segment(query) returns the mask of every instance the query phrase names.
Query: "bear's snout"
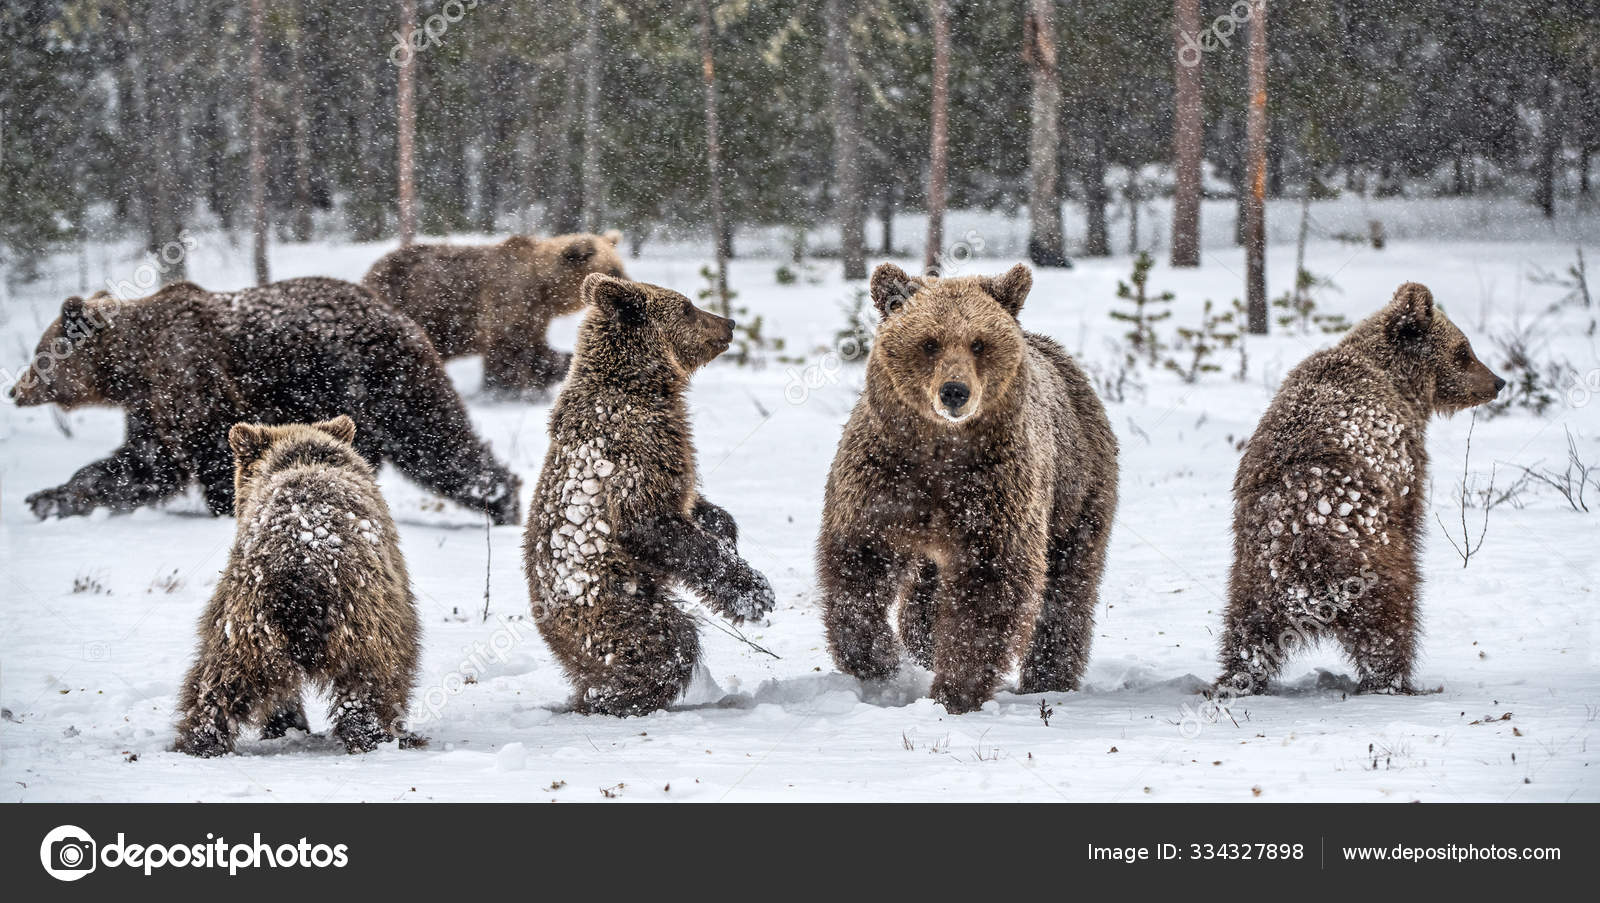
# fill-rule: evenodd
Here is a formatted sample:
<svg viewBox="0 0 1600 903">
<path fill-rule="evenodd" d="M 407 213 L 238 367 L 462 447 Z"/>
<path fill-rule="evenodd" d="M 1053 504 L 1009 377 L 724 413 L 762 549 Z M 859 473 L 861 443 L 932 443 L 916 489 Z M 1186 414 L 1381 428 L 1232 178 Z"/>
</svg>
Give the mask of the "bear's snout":
<svg viewBox="0 0 1600 903">
<path fill-rule="evenodd" d="M 938 396 L 941 403 L 953 416 L 967 403 L 971 396 L 970 388 L 964 383 L 957 381 L 946 381 L 939 389 Z"/>
<path fill-rule="evenodd" d="M 1506 380 L 1496 375 L 1494 378 L 1494 389 L 1496 396 L 1507 384 Z"/>
</svg>

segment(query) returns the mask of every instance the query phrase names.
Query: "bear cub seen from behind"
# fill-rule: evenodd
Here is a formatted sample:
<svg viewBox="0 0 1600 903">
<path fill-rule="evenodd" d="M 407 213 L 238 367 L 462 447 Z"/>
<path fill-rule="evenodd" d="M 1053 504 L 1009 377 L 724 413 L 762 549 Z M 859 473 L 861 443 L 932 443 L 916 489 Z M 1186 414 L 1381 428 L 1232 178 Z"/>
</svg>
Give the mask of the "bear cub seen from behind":
<svg viewBox="0 0 1600 903">
<path fill-rule="evenodd" d="M 1117 445 L 1102 405 L 1083 373 L 1055 341 L 1022 330 L 1016 318 L 1033 284 L 1029 269 L 1020 264 L 1001 277 L 914 278 L 888 263 L 873 273 L 870 293 L 882 319 L 867 363 L 866 386 L 847 424 L 828 478 L 818 555 L 825 624 L 833 657 L 841 670 L 863 679 L 883 679 L 897 672 L 901 651 L 890 628 L 891 611 L 897 612 L 900 640 L 914 661 L 934 671 L 933 697 L 953 714 L 975 710 L 991 697 L 1003 673 L 1021 653 L 1023 693 L 1077 689 L 1088 658 L 1096 600 L 1117 498 Z"/>
<path fill-rule="evenodd" d="M 683 693 L 701 652 L 695 626 L 674 595 L 675 586 L 687 587 L 730 620 L 763 617 L 775 601 L 768 581 L 736 553 L 736 527 L 729 513 L 699 495 L 694 450 L 684 396 L 691 374 L 727 349 L 734 322 L 697 308 L 685 296 L 661 287 L 593 274 L 582 286 L 589 311 L 581 325 L 572 369 L 549 417 L 550 446 L 530 509 L 523 553 L 536 624 L 574 686 L 577 711 L 621 715 L 643 714 L 668 705 Z"/>
<path fill-rule="evenodd" d="M 414 746 L 424 741 L 402 730 L 420 650 L 418 617 L 396 530 L 368 463 L 354 450 L 355 425 L 347 415 L 309 425 L 235 425 L 227 436 L 236 459 L 237 535 L 229 560 L 199 624 L 200 650 L 181 691 L 177 751 L 209 757 L 231 751 L 240 728 L 260 723 L 263 738 L 281 737 L 289 727 L 308 728 L 300 697 L 303 682 L 331 689 L 333 733 L 351 753 L 365 752 L 390 739 Z"/>
<path fill-rule="evenodd" d="M 1326 634 L 1336 637 L 1356 665 L 1361 692 L 1410 693 L 1417 634 L 1418 544 L 1425 524 L 1427 475 L 1426 428 L 1432 414 L 1457 412 L 1493 400 L 1505 383 L 1476 357 L 1467 338 L 1438 310 L 1427 287 L 1409 282 L 1401 286 L 1388 306 L 1356 326 L 1335 346 L 1311 355 L 1288 374 L 1249 442 L 1234 480 L 1234 550 L 1218 690 L 1238 696 L 1262 692 L 1295 648 Z"/>
</svg>

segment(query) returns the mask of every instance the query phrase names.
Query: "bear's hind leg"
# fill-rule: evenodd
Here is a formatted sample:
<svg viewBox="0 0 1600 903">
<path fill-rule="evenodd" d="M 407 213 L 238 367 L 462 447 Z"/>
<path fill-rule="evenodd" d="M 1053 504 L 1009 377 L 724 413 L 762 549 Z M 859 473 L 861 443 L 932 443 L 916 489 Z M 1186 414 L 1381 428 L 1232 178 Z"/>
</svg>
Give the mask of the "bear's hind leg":
<svg viewBox="0 0 1600 903">
<path fill-rule="evenodd" d="M 264 675 L 271 667 L 261 668 L 226 652 L 210 653 L 215 656 L 209 660 L 205 649 L 185 677 L 178 707 L 181 714 L 173 750 L 201 757 L 212 757 L 232 752 L 239 731 L 272 696 L 271 683 Z"/>
<path fill-rule="evenodd" d="M 1089 658 L 1099 588 L 1104 568 L 1111 515 L 1109 511 L 1084 514 L 1065 534 L 1051 541 L 1041 608 L 1029 647 L 1021 666 L 1020 691 L 1024 693 L 1077 691 Z"/>
<path fill-rule="evenodd" d="M 303 703 L 297 692 L 292 695 L 276 701 L 275 705 L 270 709 L 271 713 L 264 721 L 261 731 L 261 739 L 276 739 L 284 737 L 291 728 L 309 733 L 310 727 Z"/>
<path fill-rule="evenodd" d="M 701 653 L 695 624 L 671 598 L 639 594 L 599 603 L 607 607 L 598 623 L 591 623 L 577 661 L 566 663 L 575 685 L 574 709 L 580 712 L 620 716 L 643 715 L 666 707 L 683 695 Z"/>
<path fill-rule="evenodd" d="M 939 573 L 934 562 L 923 562 L 916 569 L 914 578 L 908 583 L 900 604 L 899 629 L 901 640 L 913 662 L 924 668 L 932 669 L 934 650 L 934 625 L 937 608 Z"/>
<path fill-rule="evenodd" d="M 1394 586 L 1379 584 L 1372 586 L 1335 621 L 1335 629 L 1341 644 L 1357 668 L 1358 692 L 1409 695 L 1415 692 L 1411 680 L 1415 654 L 1417 629 L 1415 597 L 1410 583 Z"/>
</svg>

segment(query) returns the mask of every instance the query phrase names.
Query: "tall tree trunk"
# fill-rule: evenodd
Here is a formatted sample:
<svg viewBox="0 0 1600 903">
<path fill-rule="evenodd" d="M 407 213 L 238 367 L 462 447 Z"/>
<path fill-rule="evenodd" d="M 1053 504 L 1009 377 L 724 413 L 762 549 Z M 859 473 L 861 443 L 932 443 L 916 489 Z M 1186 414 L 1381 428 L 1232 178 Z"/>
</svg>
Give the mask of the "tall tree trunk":
<svg viewBox="0 0 1600 903">
<path fill-rule="evenodd" d="M 578 142 L 576 128 L 581 109 L 580 94 L 583 61 L 582 53 L 570 49 L 566 56 L 564 69 L 565 81 L 561 112 L 557 121 L 558 136 L 554 166 L 559 179 L 551 225 L 552 232 L 569 233 L 578 231 L 582 225 L 582 208 L 581 187 L 577 175 L 581 148 Z"/>
<path fill-rule="evenodd" d="M 1084 183 L 1086 221 L 1085 256 L 1104 257 L 1110 254 L 1106 209 L 1109 199 L 1109 193 L 1105 185 L 1106 163 L 1104 133 L 1104 126 L 1097 121 L 1092 124 L 1095 133 L 1088 140 L 1089 152 L 1083 162 L 1082 178 Z"/>
<path fill-rule="evenodd" d="M 707 161 L 709 200 L 711 206 L 716 277 L 717 307 L 720 314 L 725 317 L 730 316 L 727 276 L 726 222 L 720 172 L 720 143 L 718 113 L 718 94 L 715 75 L 713 48 L 714 24 L 709 0 L 696 0 L 700 27 L 699 39 L 705 100 L 705 123 L 707 139 Z"/>
<path fill-rule="evenodd" d="M 148 250 L 159 258 L 160 283 L 166 284 L 187 279 L 186 254 L 181 238 L 188 197 L 181 180 L 183 135 L 183 114 L 177 96 L 182 93 L 183 60 L 180 53 L 183 44 L 182 23 L 167 10 L 152 4 L 147 14 L 144 32 L 150 47 L 163 49 L 145 56 L 144 77 L 144 135 L 152 136 L 145 158 L 151 191 L 147 202 Z"/>
<path fill-rule="evenodd" d="M 304 37 L 298 2 L 290 2 L 287 7 L 292 23 L 289 40 L 291 81 L 290 86 L 290 104 L 293 132 L 294 160 L 294 184 L 292 227 L 294 241 L 305 242 L 310 239 L 312 230 L 312 204 L 311 171 L 312 164 L 309 141 L 309 117 L 306 107 L 308 100 L 301 47 Z"/>
<path fill-rule="evenodd" d="M 893 243 L 894 186 L 892 181 L 886 181 L 881 198 L 880 218 L 881 236 L 881 252 L 883 256 L 892 256 L 894 252 Z"/>
<path fill-rule="evenodd" d="M 404 246 L 412 243 L 416 233 L 416 190 L 414 178 L 415 108 L 414 85 L 417 53 L 413 51 L 405 54 L 399 68 L 397 84 L 397 198 L 400 244 Z M 401 35 L 408 36 L 417 25 L 416 0 L 400 0 Z"/>
<path fill-rule="evenodd" d="M 1029 150 L 1029 210 L 1030 214 L 1029 257 L 1036 267 L 1061 267 L 1069 265 L 1065 255 L 1059 189 L 1059 135 L 1060 89 L 1054 21 L 1054 0 L 1031 0 L 1025 17 L 1023 54 L 1031 75 L 1031 126 Z"/>
<path fill-rule="evenodd" d="M 599 47 L 602 0 L 586 0 L 584 52 L 585 72 L 584 110 L 584 143 L 582 163 L 583 224 L 586 231 L 596 232 L 600 231 L 603 213 L 603 188 L 601 180 L 599 94 L 601 72 Z"/>
<path fill-rule="evenodd" d="M 835 215 L 841 230 L 841 254 L 845 279 L 866 279 L 865 244 L 866 201 L 861 164 L 861 136 L 860 115 L 850 38 L 850 5 L 842 0 L 826 0 L 824 13 L 828 29 L 826 62 L 834 98 L 833 114 Z"/>
<path fill-rule="evenodd" d="M 1267 111 L 1267 4 L 1262 4 L 1255 8 L 1249 24 L 1248 59 L 1249 74 L 1248 83 L 1249 102 L 1247 123 L 1248 201 L 1246 212 L 1246 292 L 1248 328 L 1252 334 L 1266 334 L 1268 330 L 1268 314 L 1265 279 L 1265 224 L 1264 205 L 1267 174 Z"/>
<path fill-rule="evenodd" d="M 1140 251 L 1139 240 L 1139 234 L 1141 191 L 1136 167 L 1130 166 L 1130 171 L 1125 190 L 1125 195 L 1129 208 L 1129 254 L 1136 254 Z"/>
<path fill-rule="evenodd" d="M 1555 183 L 1561 147 L 1561 120 L 1559 94 L 1553 78 L 1547 77 L 1541 113 L 1540 151 L 1536 166 L 1537 182 L 1535 200 L 1545 218 L 1554 218 Z"/>
<path fill-rule="evenodd" d="M 946 206 L 948 154 L 948 99 L 949 61 L 951 49 L 948 0 L 932 0 L 934 54 L 933 60 L 931 111 L 930 167 L 928 187 L 928 227 L 924 258 L 924 272 L 936 275 L 944 241 L 944 215 Z"/>
<path fill-rule="evenodd" d="M 265 39 L 265 0 L 250 0 L 249 15 L 250 43 L 249 62 L 250 94 L 249 115 L 249 146 L 250 200 L 252 211 L 253 255 L 254 275 L 258 286 L 270 282 L 268 265 L 267 244 L 269 222 L 266 191 L 267 165 L 264 143 L 265 119 L 265 75 L 263 57 L 263 46 Z"/>
<path fill-rule="evenodd" d="M 1580 148 L 1579 165 L 1579 194 L 1586 197 L 1591 194 L 1591 182 L 1589 173 L 1592 150 L 1591 146 L 1585 145 Z"/>
<path fill-rule="evenodd" d="M 1175 158 L 1175 178 L 1171 264 L 1175 267 L 1194 267 L 1199 265 L 1199 223 L 1203 148 L 1202 53 L 1191 47 L 1192 59 L 1185 56 L 1184 34 L 1198 39 L 1200 28 L 1200 0 L 1176 0 L 1175 33 L 1176 54 L 1175 69 L 1176 110 L 1174 136 Z"/>
</svg>

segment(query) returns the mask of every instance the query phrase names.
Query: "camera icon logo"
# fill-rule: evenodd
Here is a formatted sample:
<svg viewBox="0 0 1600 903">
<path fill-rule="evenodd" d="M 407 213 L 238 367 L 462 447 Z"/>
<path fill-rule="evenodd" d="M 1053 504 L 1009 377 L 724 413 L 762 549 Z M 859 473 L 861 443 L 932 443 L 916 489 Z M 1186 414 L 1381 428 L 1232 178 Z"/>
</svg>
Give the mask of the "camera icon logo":
<svg viewBox="0 0 1600 903">
<path fill-rule="evenodd" d="M 42 841 L 40 851 L 41 862 L 46 872 L 58 880 L 74 881 L 94 871 L 97 863 L 97 845 L 86 831 L 74 825 L 62 825 L 50 831 Z"/>
</svg>

